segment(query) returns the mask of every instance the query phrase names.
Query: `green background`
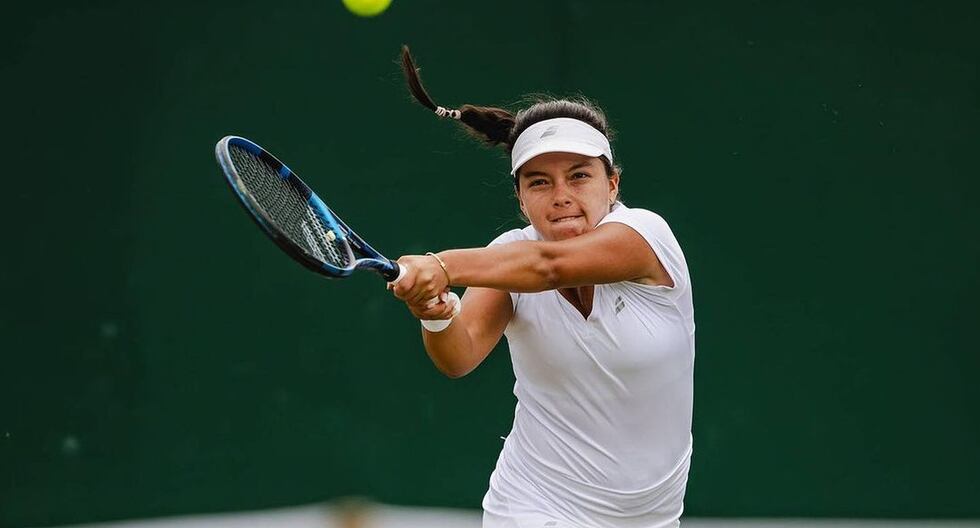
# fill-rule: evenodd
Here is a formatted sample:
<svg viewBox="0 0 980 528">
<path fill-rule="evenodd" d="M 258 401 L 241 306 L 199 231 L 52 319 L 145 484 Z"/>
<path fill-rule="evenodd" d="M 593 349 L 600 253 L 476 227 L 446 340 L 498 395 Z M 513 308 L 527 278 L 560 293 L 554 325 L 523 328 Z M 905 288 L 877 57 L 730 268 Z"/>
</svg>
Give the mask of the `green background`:
<svg viewBox="0 0 980 528">
<path fill-rule="evenodd" d="M 670 222 L 684 249 L 693 275 L 698 328 L 694 458 L 685 511 L 696 516 L 980 517 L 978 294 L 978 10 L 972 2 L 826 2 L 460 1 L 398 0 L 379 19 L 355 19 L 336 0 L 313 2 L 21 3 L 6 12 L 0 33 L 4 126 L 4 171 L 0 404 L 0 525 L 20 527 L 182 513 L 253 509 L 360 495 L 392 503 L 477 508 L 513 413 L 512 373 L 504 344 L 472 375 L 452 381 L 436 373 L 420 345 L 417 323 L 370 273 L 330 283 L 293 264 L 259 233 L 233 200 L 213 161 L 213 144 L 226 133 L 248 136 L 283 158 L 361 234 L 389 256 L 484 244 L 504 230 L 521 225 L 507 178 L 507 160 L 410 102 L 395 61 L 400 44 L 411 44 L 437 103 L 512 105 L 527 93 L 586 94 L 604 107 L 619 134 L 615 144 L 627 203 L 658 211 Z"/>
</svg>

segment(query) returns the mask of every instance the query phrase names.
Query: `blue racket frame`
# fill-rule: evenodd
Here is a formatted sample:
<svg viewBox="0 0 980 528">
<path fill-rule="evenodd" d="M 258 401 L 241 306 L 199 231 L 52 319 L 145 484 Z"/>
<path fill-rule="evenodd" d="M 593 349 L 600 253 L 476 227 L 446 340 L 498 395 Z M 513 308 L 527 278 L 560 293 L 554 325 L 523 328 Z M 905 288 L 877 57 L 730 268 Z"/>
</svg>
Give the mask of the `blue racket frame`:
<svg viewBox="0 0 980 528">
<path fill-rule="evenodd" d="M 276 243 L 281 249 L 310 270 L 330 278 L 345 278 L 358 269 L 367 269 L 376 272 L 389 281 L 393 281 L 398 277 L 400 270 L 397 263 L 387 258 L 368 244 L 340 219 L 298 176 L 276 157 L 256 143 L 238 136 L 226 136 L 216 144 L 215 151 L 217 161 L 227 181 L 238 200 L 264 233 Z M 320 260 L 295 243 L 272 222 L 269 215 L 247 190 L 231 158 L 229 147 L 234 145 L 248 151 L 276 170 L 280 177 L 300 193 L 307 201 L 309 206 L 338 237 L 341 246 L 349 252 L 350 266 L 341 268 Z"/>
</svg>

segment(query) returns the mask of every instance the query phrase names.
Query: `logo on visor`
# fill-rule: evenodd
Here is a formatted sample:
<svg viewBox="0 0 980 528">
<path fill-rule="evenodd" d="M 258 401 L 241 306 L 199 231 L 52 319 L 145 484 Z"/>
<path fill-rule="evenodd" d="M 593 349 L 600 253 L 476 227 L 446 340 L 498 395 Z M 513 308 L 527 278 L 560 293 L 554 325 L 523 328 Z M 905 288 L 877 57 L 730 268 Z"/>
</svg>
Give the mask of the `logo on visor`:
<svg viewBox="0 0 980 528">
<path fill-rule="evenodd" d="M 539 136 L 539 139 L 543 139 L 543 138 L 557 134 L 558 130 L 558 126 L 557 125 L 553 125 L 549 127 Z"/>
</svg>

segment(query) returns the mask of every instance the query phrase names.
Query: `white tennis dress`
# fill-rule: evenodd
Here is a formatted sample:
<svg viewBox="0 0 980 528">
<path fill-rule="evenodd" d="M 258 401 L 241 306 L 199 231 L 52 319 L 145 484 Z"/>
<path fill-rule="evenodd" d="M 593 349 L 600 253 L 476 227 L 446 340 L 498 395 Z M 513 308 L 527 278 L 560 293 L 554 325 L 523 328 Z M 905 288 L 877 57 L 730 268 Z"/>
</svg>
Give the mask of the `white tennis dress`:
<svg viewBox="0 0 980 528">
<path fill-rule="evenodd" d="M 529 294 L 511 294 L 515 313 L 505 331 L 516 378 L 514 393 L 518 399 L 512 431 L 506 438 L 483 502 L 485 528 L 654 528 L 679 526 L 692 448 L 693 365 L 695 352 L 692 290 L 685 257 L 665 220 L 651 211 L 618 205 L 598 223 L 620 222 L 634 229 L 646 239 L 675 283 L 673 287 L 644 285 L 632 282 L 595 285 L 592 313 L 586 318 L 555 290 Z M 502 234 L 490 245 L 522 240 L 540 240 L 538 233 L 530 226 Z"/>
</svg>

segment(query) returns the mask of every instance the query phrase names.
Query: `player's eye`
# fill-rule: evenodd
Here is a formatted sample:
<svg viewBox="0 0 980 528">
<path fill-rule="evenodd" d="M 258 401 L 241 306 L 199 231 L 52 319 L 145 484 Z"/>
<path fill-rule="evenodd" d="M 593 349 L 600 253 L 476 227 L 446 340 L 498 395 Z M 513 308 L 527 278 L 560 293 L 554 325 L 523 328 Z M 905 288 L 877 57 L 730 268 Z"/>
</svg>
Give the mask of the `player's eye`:
<svg viewBox="0 0 980 528">
<path fill-rule="evenodd" d="M 538 186 L 539 185 L 543 185 L 547 183 L 547 180 L 542 178 L 536 178 L 538 179 L 531 179 L 528 185 L 530 187 Z"/>
<path fill-rule="evenodd" d="M 577 172 L 572 175 L 572 179 L 580 179 L 589 178 L 590 174 L 583 172 Z"/>
</svg>

